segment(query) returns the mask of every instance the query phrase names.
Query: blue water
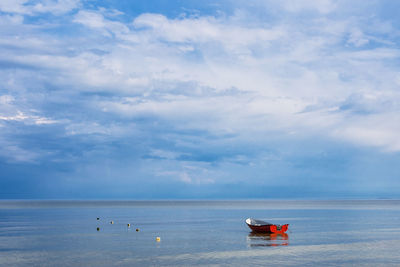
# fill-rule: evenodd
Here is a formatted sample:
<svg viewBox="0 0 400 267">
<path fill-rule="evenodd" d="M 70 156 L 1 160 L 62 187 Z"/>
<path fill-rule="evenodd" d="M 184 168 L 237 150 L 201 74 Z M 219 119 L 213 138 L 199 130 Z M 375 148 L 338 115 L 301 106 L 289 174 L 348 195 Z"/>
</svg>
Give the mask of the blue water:
<svg viewBox="0 0 400 267">
<path fill-rule="evenodd" d="M 275 201 L 269 200 L 259 201 L 2 201 L 0 203 L 0 266 L 11 266 L 197 266 L 201 265 L 208 266 L 322 266 L 400 266 L 400 200 L 355 201 Z M 279 224 L 290 223 L 288 235 L 253 235 L 243 221 L 249 217 L 260 219 Z M 156 242 L 156 237 L 160 237 L 160 242 Z"/>
</svg>

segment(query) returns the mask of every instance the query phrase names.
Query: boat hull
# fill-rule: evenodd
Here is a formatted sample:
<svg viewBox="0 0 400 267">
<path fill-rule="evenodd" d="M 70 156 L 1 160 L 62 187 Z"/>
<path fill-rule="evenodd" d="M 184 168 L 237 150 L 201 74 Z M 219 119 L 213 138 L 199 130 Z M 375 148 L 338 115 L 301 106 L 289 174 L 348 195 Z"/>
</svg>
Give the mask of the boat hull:
<svg viewBox="0 0 400 267">
<path fill-rule="evenodd" d="M 265 225 L 259 226 L 249 225 L 248 223 L 248 226 L 252 231 L 260 233 L 279 233 L 281 234 L 286 232 L 288 228 L 288 224 L 286 224 L 281 226 L 275 225 Z"/>
<path fill-rule="evenodd" d="M 262 233 L 274 233 L 281 234 L 285 233 L 288 229 L 289 224 L 282 225 L 268 224 L 252 224 L 252 220 L 251 219 L 247 219 L 249 220 L 246 220 L 246 223 L 251 230 L 255 232 Z"/>
</svg>

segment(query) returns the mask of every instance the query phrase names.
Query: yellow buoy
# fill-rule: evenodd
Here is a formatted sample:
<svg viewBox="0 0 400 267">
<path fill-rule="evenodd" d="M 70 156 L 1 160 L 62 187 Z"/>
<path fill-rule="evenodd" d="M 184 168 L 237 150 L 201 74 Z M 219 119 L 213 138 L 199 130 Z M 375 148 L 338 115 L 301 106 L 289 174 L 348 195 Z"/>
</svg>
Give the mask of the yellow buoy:
<svg viewBox="0 0 400 267">
<path fill-rule="evenodd" d="M 114 224 L 113 220 L 112 222 L 111 220 L 110 224 Z"/>
<path fill-rule="evenodd" d="M 161 241 L 160 237 L 156 237 L 156 241 L 159 242 Z"/>
</svg>

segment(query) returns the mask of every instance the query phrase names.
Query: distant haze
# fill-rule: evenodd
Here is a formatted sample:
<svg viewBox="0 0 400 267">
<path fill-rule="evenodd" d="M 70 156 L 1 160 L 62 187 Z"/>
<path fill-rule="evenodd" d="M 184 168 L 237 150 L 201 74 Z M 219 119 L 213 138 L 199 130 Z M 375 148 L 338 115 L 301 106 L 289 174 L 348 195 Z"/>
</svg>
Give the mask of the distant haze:
<svg viewBox="0 0 400 267">
<path fill-rule="evenodd" d="M 144 0 L 140 1 L 30 0 L 1 0 L 0 5 L 0 198 L 52 198 L 199 199 L 262 198 L 400 198 L 400 19 L 398 15 L 400 1 L 288 1 L 180 1 Z"/>
</svg>

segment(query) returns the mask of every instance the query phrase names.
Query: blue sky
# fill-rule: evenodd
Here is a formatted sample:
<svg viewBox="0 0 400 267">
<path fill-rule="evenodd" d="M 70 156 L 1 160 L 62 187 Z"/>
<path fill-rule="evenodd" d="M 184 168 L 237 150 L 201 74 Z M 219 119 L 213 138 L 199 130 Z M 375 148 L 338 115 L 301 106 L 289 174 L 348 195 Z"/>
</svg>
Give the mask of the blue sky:
<svg viewBox="0 0 400 267">
<path fill-rule="evenodd" d="M 159 1 L 1 0 L 0 5 L 0 198 L 123 198 L 142 199 L 165 198 L 400 198 L 400 177 L 400 20 L 397 15 L 400 5 L 397 1 L 259 1 Z"/>
</svg>

